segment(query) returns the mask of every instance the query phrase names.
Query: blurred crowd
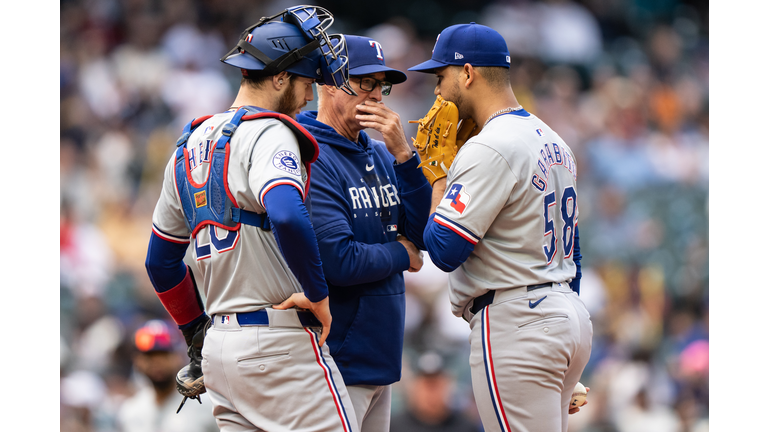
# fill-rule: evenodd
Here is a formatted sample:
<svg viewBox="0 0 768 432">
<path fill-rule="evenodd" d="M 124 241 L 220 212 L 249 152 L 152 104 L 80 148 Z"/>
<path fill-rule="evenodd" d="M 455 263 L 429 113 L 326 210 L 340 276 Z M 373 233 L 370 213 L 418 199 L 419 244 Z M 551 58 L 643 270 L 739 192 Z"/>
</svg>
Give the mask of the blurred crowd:
<svg viewBox="0 0 768 432">
<path fill-rule="evenodd" d="M 572 148 L 577 158 L 583 279 L 580 294 L 591 312 L 594 331 L 592 356 L 581 381 L 590 388 L 589 405 L 570 418 L 570 431 L 629 432 L 707 432 L 709 413 L 708 197 L 709 193 L 709 52 L 707 3 L 675 0 L 504 0 L 481 2 L 414 0 L 381 4 L 379 19 L 372 22 L 370 10 L 345 1 L 313 2 L 330 10 L 337 18 L 332 31 L 369 36 L 381 42 L 388 65 L 403 70 L 428 58 L 438 31 L 451 24 L 473 21 L 493 27 L 506 38 L 512 57 L 513 90 L 525 108 L 547 122 Z M 162 174 L 182 125 L 192 118 L 225 110 L 233 100 L 241 75 L 219 61 L 247 26 L 294 3 L 283 1 L 209 0 L 61 0 L 60 125 L 60 311 L 61 431 L 123 431 L 118 421 L 125 403 L 150 385 L 135 361 L 135 332 L 150 319 L 169 320 L 146 275 L 144 263 L 154 206 L 160 192 Z M 403 379 L 393 387 L 393 415 L 403 430 L 477 430 L 481 427 L 473 403 L 468 365 L 468 324 L 449 313 L 446 276 L 427 260 L 420 273 L 406 273 L 407 294 L 406 339 Z M 434 77 L 410 72 L 408 81 L 396 86 L 384 102 L 400 114 L 407 137 L 415 136 L 415 125 L 406 122 L 422 117 L 433 103 Z"/>
</svg>

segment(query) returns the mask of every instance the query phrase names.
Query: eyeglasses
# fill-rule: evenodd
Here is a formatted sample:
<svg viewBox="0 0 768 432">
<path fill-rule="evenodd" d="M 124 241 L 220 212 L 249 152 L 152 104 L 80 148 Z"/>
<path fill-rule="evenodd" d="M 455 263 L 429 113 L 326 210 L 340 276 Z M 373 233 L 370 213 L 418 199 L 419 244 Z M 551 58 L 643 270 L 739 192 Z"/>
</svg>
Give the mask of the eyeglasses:
<svg viewBox="0 0 768 432">
<path fill-rule="evenodd" d="M 369 92 L 373 91 L 376 87 L 380 85 L 383 96 L 389 96 L 392 88 L 392 83 L 386 81 L 382 81 L 369 77 L 365 77 L 361 78 L 352 78 L 359 81 L 359 85 L 361 90 L 365 92 Z"/>
</svg>

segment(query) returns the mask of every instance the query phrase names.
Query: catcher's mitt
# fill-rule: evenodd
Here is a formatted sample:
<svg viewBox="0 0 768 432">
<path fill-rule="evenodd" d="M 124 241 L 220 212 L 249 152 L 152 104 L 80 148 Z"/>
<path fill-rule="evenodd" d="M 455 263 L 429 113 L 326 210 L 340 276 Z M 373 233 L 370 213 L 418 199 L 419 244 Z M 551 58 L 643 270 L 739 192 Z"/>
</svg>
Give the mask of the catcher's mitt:
<svg viewBox="0 0 768 432">
<path fill-rule="evenodd" d="M 472 119 L 468 118 L 459 123 L 458 110 L 455 104 L 444 100 L 439 94 L 435 102 L 425 117 L 418 120 L 409 121 L 409 123 L 418 123 L 417 137 L 413 139 L 413 143 L 422 161 L 419 166 L 432 186 L 436 180 L 445 177 L 457 153 L 466 140 L 475 134 L 478 128 Z"/>
<path fill-rule="evenodd" d="M 177 411 L 179 412 L 188 398 L 197 399 L 200 404 L 201 402 L 199 395 L 205 393 L 206 389 L 204 383 L 204 378 L 201 367 L 202 355 L 201 353 L 206 332 L 211 323 L 210 317 L 201 321 L 196 325 L 188 329 L 182 331 L 188 346 L 188 355 L 190 359 L 190 363 L 182 368 L 177 374 L 176 378 L 177 390 L 184 397 Z"/>
</svg>

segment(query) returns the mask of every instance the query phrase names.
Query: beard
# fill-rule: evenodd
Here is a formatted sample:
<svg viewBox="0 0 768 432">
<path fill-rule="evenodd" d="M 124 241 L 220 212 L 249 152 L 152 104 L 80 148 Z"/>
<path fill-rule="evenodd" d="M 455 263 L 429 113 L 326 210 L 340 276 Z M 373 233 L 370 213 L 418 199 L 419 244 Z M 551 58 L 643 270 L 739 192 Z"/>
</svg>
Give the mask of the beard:
<svg viewBox="0 0 768 432">
<path fill-rule="evenodd" d="M 176 378 L 175 374 L 160 377 L 147 376 L 153 387 L 156 391 L 161 392 L 167 391 L 170 388 L 175 388 Z"/>
<path fill-rule="evenodd" d="M 278 99 L 278 106 L 276 111 L 283 114 L 287 115 L 291 117 L 295 117 L 295 112 L 300 109 L 303 103 L 296 100 L 294 89 L 294 81 L 291 79 L 289 79 L 287 87 L 283 93 Z"/>
<path fill-rule="evenodd" d="M 457 107 L 458 115 L 459 119 L 462 120 L 468 117 L 468 114 L 466 110 L 464 105 L 463 98 L 460 94 L 457 94 L 454 101 L 452 101 L 456 106 Z"/>
<path fill-rule="evenodd" d="M 460 89 L 458 78 L 453 83 L 449 92 L 450 94 L 448 99 L 443 95 L 444 99 L 455 104 L 458 112 L 459 119 L 462 120 L 469 116 L 461 94 Z"/>
</svg>

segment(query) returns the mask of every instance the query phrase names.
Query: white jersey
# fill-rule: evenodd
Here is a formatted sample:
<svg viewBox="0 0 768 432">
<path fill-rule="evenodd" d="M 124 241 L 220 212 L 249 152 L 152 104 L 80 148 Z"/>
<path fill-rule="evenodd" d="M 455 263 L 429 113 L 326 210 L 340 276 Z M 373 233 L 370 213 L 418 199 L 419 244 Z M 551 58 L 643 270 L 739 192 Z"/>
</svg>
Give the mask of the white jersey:
<svg viewBox="0 0 768 432">
<path fill-rule="evenodd" d="M 576 193 L 576 164 L 572 152 L 559 135 L 533 114 L 522 111 L 496 117 L 461 148 L 447 174 L 446 193 L 436 209 L 435 221 L 450 228 L 476 245 L 467 260 L 449 276 L 450 294 L 453 314 L 462 317 L 471 300 L 491 290 L 536 285 L 548 282 L 568 282 L 575 276 L 576 268 L 573 258 L 575 228 L 578 220 Z"/>
<path fill-rule="evenodd" d="M 272 231 L 265 231 L 257 227 L 241 224 L 239 231 L 229 231 L 209 225 L 199 230 L 194 239 L 190 239 L 191 232 L 187 228 L 175 182 L 175 152 L 166 168 L 162 192 L 153 215 L 153 229 L 156 234 L 170 241 L 191 243 L 192 255 L 203 280 L 196 283 L 202 285 L 206 300 L 206 312 L 210 315 L 222 313 L 251 311 L 280 303 L 292 294 L 303 290 L 282 256 Z M 266 192 L 277 185 L 288 184 L 295 186 L 304 198 L 307 178 L 305 166 L 301 162 L 298 142 L 292 131 L 279 120 L 270 118 L 245 121 L 240 124 L 230 141 L 230 152 L 227 179 L 230 191 L 239 208 L 261 214 L 265 212 L 262 200 Z M 221 135 L 222 126 L 230 121 L 233 115 L 234 111 L 214 115 L 198 126 L 187 141 L 192 180 L 196 183 L 204 183 L 208 177 L 213 146 Z"/>
<path fill-rule="evenodd" d="M 122 432 L 212 432 L 220 430 L 212 414 L 213 407 L 207 394 L 200 395 L 200 403 L 185 404 L 183 412 L 177 414 L 179 399 L 173 395 L 165 399 L 161 405 L 157 404 L 155 389 L 148 386 L 141 389 L 133 396 L 125 401 L 121 406 L 117 416 L 117 422 L 118 430 Z"/>
</svg>

